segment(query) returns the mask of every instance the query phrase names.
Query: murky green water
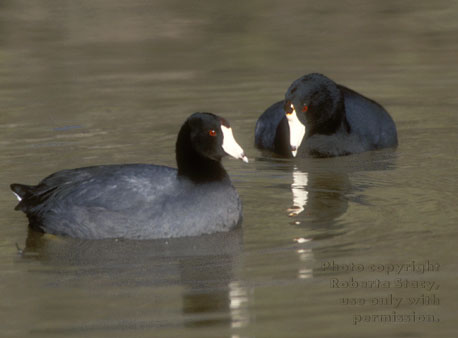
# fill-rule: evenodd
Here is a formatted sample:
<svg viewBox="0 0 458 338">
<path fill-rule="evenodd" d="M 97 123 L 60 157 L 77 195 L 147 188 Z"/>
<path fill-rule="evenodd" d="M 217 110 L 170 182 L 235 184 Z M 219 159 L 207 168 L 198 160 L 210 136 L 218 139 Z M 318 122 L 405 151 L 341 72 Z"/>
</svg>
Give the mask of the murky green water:
<svg viewBox="0 0 458 338">
<path fill-rule="evenodd" d="M 457 173 L 458 7 L 456 1 L 327 1 L 319 4 L 306 1 L 222 1 L 200 2 L 172 1 L 45 1 L 1 0 L 0 5 L 0 240 L 0 328 L 3 337 L 89 336 L 94 337 L 451 337 L 456 334 L 457 260 L 458 218 Z M 174 144 L 177 131 L 186 117 L 194 111 L 211 111 L 230 119 L 236 137 L 252 161 L 248 165 L 229 159 L 224 162 L 244 202 L 244 221 L 241 231 L 190 239 L 159 241 L 78 241 L 28 233 L 25 216 L 13 210 L 15 201 L 7 186 L 12 182 L 33 183 L 59 169 L 109 163 L 149 162 L 174 166 Z M 381 102 L 397 122 L 400 145 L 396 151 L 382 151 L 341 158 L 300 161 L 273 160 L 262 156 L 253 146 L 254 122 L 267 106 L 281 98 L 291 81 L 304 74 L 318 71 Z"/>
</svg>

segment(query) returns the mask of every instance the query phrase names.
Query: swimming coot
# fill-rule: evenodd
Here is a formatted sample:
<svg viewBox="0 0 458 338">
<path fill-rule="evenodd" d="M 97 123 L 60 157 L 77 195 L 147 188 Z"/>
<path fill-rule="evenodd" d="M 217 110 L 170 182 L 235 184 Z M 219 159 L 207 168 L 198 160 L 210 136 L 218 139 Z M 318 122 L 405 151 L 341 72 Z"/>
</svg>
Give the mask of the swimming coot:
<svg viewBox="0 0 458 338">
<path fill-rule="evenodd" d="M 12 184 L 11 188 L 20 201 L 16 208 L 26 213 L 32 228 L 47 233 L 87 239 L 117 238 L 136 239 L 147 239 L 192 236 L 234 229 L 242 220 L 242 211 L 241 202 L 238 195 L 221 163 L 221 158 L 227 154 L 238 159 L 249 162 L 243 151 L 234 139 L 231 128 L 227 120 L 210 113 L 195 113 L 186 120 L 179 132 L 176 144 L 176 157 L 178 169 L 163 166 L 144 164 L 104 165 L 59 171 L 47 177 L 35 186 Z"/>
<path fill-rule="evenodd" d="M 337 84 L 322 74 L 312 73 L 295 80 L 290 86 L 285 95 L 285 99 L 274 104 L 261 115 L 257 122 L 255 132 L 255 144 L 257 148 L 270 151 L 284 157 L 328 157 L 339 156 L 396 146 L 398 142 L 396 128 L 394 122 L 386 110 L 378 103 L 344 86 Z"/>
</svg>

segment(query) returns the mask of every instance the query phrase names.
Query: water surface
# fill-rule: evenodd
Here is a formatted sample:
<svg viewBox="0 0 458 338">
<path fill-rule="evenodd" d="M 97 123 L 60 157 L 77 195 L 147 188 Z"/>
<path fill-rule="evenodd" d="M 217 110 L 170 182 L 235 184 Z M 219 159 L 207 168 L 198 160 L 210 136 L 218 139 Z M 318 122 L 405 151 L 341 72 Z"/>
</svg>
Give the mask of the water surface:
<svg viewBox="0 0 458 338">
<path fill-rule="evenodd" d="M 131 1 L 119 5 L 109 1 L 1 1 L 0 6 L 0 197 L 0 312 L 3 337 L 93 336 L 98 337 L 406 337 L 452 337 L 456 331 L 457 263 L 457 173 L 458 7 L 454 1 L 313 2 L 303 1 L 218 1 L 199 3 L 176 1 Z M 7 186 L 14 181 L 31 184 L 60 169 L 110 163 L 146 162 L 174 166 L 174 145 L 177 132 L 187 116 L 196 111 L 210 111 L 230 119 L 235 136 L 251 160 L 249 165 L 230 159 L 223 161 L 244 202 L 244 221 L 240 231 L 178 240 L 138 241 L 80 241 L 29 232 L 25 216 L 13 210 L 15 201 Z M 318 71 L 382 103 L 396 121 L 399 137 L 399 148 L 333 159 L 289 160 L 272 159 L 254 148 L 253 136 L 256 119 L 271 104 L 281 99 L 290 83 L 303 74 Z"/>
</svg>

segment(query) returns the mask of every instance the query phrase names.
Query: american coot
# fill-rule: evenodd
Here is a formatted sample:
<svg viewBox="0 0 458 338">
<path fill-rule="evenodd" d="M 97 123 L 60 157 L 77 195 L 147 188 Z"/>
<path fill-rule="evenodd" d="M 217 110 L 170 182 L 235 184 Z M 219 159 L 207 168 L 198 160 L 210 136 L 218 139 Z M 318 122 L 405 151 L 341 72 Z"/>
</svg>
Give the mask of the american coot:
<svg viewBox="0 0 458 338">
<path fill-rule="evenodd" d="M 32 228 L 47 233 L 87 239 L 118 238 L 137 239 L 147 239 L 192 236 L 230 230 L 240 224 L 242 217 L 242 206 L 238 195 L 221 163 L 221 158 L 227 154 L 238 159 L 249 162 L 243 151 L 234 139 L 231 128 L 227 120 L 210 113 L 195 113 L 188 118 L 180 129 L 176 144 L 176 157 L 178 169 L 163 166 L 144 164 L 106 165 L 59 171 L 47 177 L 35 186 L 12 184 L 11 188 L 20 201 L 16 208 L 26 213 Z"/>
<path fill-rule="evenodd" d="M 396 126 L 387 111 L 378 103 L 350 89 L 336 83 L 322 74 L 313 73 L 304 76 L 294 81 L 285 94 L 285 99 L 274 104 L 261 115 L 257 122 L 255 132 L 255 144 L 257 148 L 270 151 L 284 157 L 328 157 L 344 155 L 397 146 L 397 137 Z"/>
</svg>

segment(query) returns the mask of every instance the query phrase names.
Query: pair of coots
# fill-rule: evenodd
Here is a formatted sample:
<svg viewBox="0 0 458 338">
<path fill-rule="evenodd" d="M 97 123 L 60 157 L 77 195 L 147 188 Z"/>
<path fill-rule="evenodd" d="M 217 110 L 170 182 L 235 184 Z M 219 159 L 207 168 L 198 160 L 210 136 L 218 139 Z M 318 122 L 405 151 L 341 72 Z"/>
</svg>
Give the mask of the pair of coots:
<svg viewBox="0 0 458 338">
<path fill-rule="evenodd" d="M 97 166 L 59 171 L 45 178 L 36 186 L 12 184 L 11 188 L 20 201 L 16 208 L 26 213 L 31 227 L 36 230 L 53 234 L 88 239 L 117 238 L 136 239 L 148 239 L 193 236 L 233 229 L 242 222 L 242 208 L 240 199 L 221 163 L 222 156 L 228 155 L 249 162 L 242 149 L 235 140 L 228 121 L 211 113 L 195 113 L 185 121 L 178 134 L 176 145 L 176 157 L 178 169 L 158 165 L 138 164 Z M 273 152 L 280 156 L 323 157 L 344 155 L 397 145 L 396 127 L 389 114 L 377 103 L 319 74 L 309 74 L 293 82 L 287 92 L 284 100 L 276 103 L 265 111 L 256 124 L 255 143 L 258 148 Z"/>
</svg>

